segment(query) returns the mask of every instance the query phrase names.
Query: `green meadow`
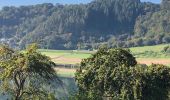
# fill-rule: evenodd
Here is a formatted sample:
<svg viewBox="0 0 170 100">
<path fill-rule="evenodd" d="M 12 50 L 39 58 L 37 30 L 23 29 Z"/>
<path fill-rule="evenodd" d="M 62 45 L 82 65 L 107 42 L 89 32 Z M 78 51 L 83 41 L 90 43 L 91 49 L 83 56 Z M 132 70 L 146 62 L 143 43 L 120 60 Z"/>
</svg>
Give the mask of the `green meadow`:
<svg viewBox="0 0 170 100">
<path fill-rule="evenodd" d="M 165 65 L 170 66 L 170 54 L 166 54 L 161 52 L 163 49 L 165 47 L 169 45 L 170 45 L 170 44 L 163 44 L 159 45 L 151 46 L 135 47 L 129 48 L 133 55 L 136 57 L 137 61 L 148 64 L 148 60 L 150 65 L 150 62 L 160 63 Z M 59 64 L 76 64 L 80 63 L 81 60 L 90 57 L 94 52 L 95 54 L 95 51 L 79 50 L 54 50 L 40 49 L 39 51 L 43 54 L 52 58 L 53 61 Z M 62 70 L 63 71 L 59 70 L 61 71 L 57 71 L 58 75 L 59 75 L 63 77 L 74 77 L 74 73 L 76 73 L 72 70 L 66 72 Z M 75 61 L 72 61 L 73 60 Z"/>
<path fill-rule="evenodd" d="M 169 45 L 170 45 L 170 44 L 162 44 L 160 45 L 151 46 L 135 47 L 129 48 L 133 55 L 137 58 L 154 58 L 152 59 L 156 58 L 155 59 L 161 58 L 165 59 L 163 58 L 170 58 L 170 55 L 169 54 L 165 54 L 161 52 L 163 49 L 165 47 Z M 95 51 L 79 50 L 54 50 L 40 49 L 39 51 L 43 54 L 44 54 L 52 58 L 58 57 L 59 59 L 59 57 L 72 58 L 77 58 L 82 59 L 90 57 L 92 53 L 96 52 Z"/>
</svg>

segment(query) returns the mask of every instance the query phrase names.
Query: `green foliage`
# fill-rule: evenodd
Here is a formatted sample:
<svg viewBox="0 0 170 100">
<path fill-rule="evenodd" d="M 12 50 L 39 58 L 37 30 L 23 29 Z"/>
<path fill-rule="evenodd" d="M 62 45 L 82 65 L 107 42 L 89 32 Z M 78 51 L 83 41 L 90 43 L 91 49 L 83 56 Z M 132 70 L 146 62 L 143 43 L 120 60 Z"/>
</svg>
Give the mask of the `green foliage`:
<svg viewBox="0 0 170 100">
<path fill-rule="evenodd" d="M 56 100 L 55 96 L 53 95 L 55 94 L 49 94 L 48 96 L 48 100 Z"/>
<path fill-rule="evenodd" d="M 170 11 L 168 7 L 169 7 L 170 3 L 168 0 L 162 0 L 162 2 L 161 7 L 163 8 L 156 11 L 147 13 L 144 15 L 138 17 L 138 20 L 136 20 L 135 28 L 134 29 L 135 35 L 136 37 L 140 37 L 140 39 L 142 35 L 142 40 L 146 42 L 143 42 L 143 45 L 151 45 L 163 43 L 168 43 L 170 42 L 170 38 L 169 36 L 170 32 L 169 28 L 170 30 L 170 22 L 169 18 L 170 14 Z"/>
<path fill-rule="evenodd" d="M 170 76 L 170 69 L 166 66 L 162 65 L 158 65 L 154 64 L 152 65 L 147 67 L 142 73 L 144 77 L 142 84 L 143 85 L 142 88 L 143 90 L 142 91 L 143 97 L 141 98 L 145 99 L 146 98 L 148 100 L 165 100 L 169 99 L 168 95 L 169 91 L 169 86 L 170 86 L 169 82 Z"/>
<path fill-rule="evenodd" d="M 80 69 L 76 72 L 75 76 L 79 89 L 79 91 L 76 97 L 80 99 L 83 98 L 84 100 L 88 99 L 93 100 L 113 99 L 120 100 L 166 100 L 168 99 L 169 85 L 170 87 L 169 81 L 170 83 L 170 70 L 167 66 L 161 65 L 155 65 L 147 66 L 137 65 L 136 62 L 135 58 L 130 54 L 130 52 L 123 49 L 111 49 L 101 48 L 98 52 L 91 57 L 86 59 L 81 62 Z"/>
<path fill-rule="evenodd" d="M 160 13 L 163 16 L 167 17 L 162 21 L 164 17 L 159 18 L 159 14 L 155 14 L 160 12 L 160 5 L 149 3 L 144 3 L 139 0 L 95 0 L 88 4 L 72 5 L 62 5 L 58 4 L 56 5 L 46 3 L 33 6 L 9 7 L 4 7 L 0 12 L 0 35 L 2 38 L 0 42 L 5 42 L 10 43 L 10 45 L 14 47 L 18 47 L 22 49 L 28 44 L 34 42 L 38 43 L 42 48 L 53 49 L 76 49 L 78 44 L 82 44 L 78 48 L 89 49 L 94 49 L 98 48 L 98 43 L 108 41 L 110 36 L 114 37 L 117 39 L 111 42 L 111 47 L 129 47 L 143 45 L 150 45 L 162 43 L 162 39 L 156 43 L 152 42 L 157 39 L 144 36 L 148 39 L 134 36 L 133 33 L 143 36 L 143 34 L 150 34 L 155 32 L 164 34 L 164 29 L 167 34 L 169 25 L 168 18 L 168 14 Z M 150 25 L 150 22 L 157 23 L 155 19 L 159 19 L 160 24 L 166 26 L 163 28 L 156 24 Z M 169 42 L 169 39 L 165 38 L 163 42 Z M 151 15 L 156 16 L 152 19 L 154 20 L 150 19 Z M 124 42 L 129 41 L 129 44 Z M 123 36 L 128 36 L 128 40 L 126 37 Z M 152 26 L 152 28 L 147 27 Z M 167 37 L 166 35 L 162 37 Z M 147 40 L 147 42 L 142 42 Z"/>
<path fill-rule="evenodd" d="M 6 46 L 1 46 L 0 49 L 0 58 L 1 56 L 0 66 L 1 72 L 0 79 L 2 83 L 1 84 L 0 89 L 2 89 L 4 93 L 6 93 L 10 96 L 16 100 L 19 100 L 24 98 L 27 99 L 35 98 L 40 99 L 44 99 L 46 98 L 48 93 L 47 90 L 45 90 L 44 86 L 52 84 L 50 83 L 60 81 L 57 79 L 56 81 L 56 73 L 53 68 L 55 65 L 56 64 L 52 62 L 49 57 L 46 56 L 41 54 L 42 53 L 37 52 L 37 47 L 34 43 L 33 45 L 29 46 L 25 52 L 23 53 L 15 51 Z M 55 88 L 54 86 L 53 89 Z"/>
<path fill-rule="evenodd" d="M 165 53 L 169 54 L 170 52 L 170 46 L 167 46 L 163 48 L 162 52 Z"/>
<path fill-rule="evenodd" d="M 170 10 L 170 6 L 168 5 L 170 5 L 170 1 L 168 0 L 162 0 L 161 7 L 166 10 Z"/>
<path fill-rule="evenodd" d="M 97 96 L 101 95 L 102 96 L 112 96 L 113 94 L 109 93 L 114 90 L 118 87 L 112 87 L 112 85 L 119 85 L 113 81 L 111 76 L 114 75 L 113 72 L 119 72 L 118 70 L 116 71 L 115 69 L 119 69 L 120 66 L 127 66 L 125 67 L 135 66 L 137 62 L 136 61 L 134 57 L 127 51 L 123 49 L 113 49 L 101 48 L 100 50 L 91 57 L 82 61 L 80 66 L 80 70 L 78 71 L 77 72 L 75 76 L 78 83 L 79 89 L 83 91 L 90 91 L 88 95 L 90 99 L 92 97 L 89 95 L 92 95 L 93 98 L 93 94 L 97 94 Z"/>
<path fill-rule="evenodd" d="M 89 64 L 92 66 L 96 66 L 98 67 L 103 65 L 110 66 L 108 65 L 115 67 L 119 67 L 117 66 L 122 65 L 124 64 L 128 66 L 133 66 L 137 63 L 134 57 L 131 55 L 129 50 L 121 49 L 108 49 L 108 48 L 104 46 L 105 47 L 102 47 L 94 54 L 91 55 L 93 56 L 87 59 L 84 59 L 81 63 L 81 67 L 84 68 L 86 68 L 88 65 Z M 112 62 L 115 62 L 113 65 Z"/>
<path fill-rule="evenodd" d="M 30 43 L 35 42 L 39 44 L 41 48 L 52 49 L 77 49 L 77 47 L 81 49 L 97 49 L 101 43 L 105 43 L 109 45 L 109 47 L 130 47 L 148 45 L 152 45 L 164 43 L 170 43 L 170 17 L 169 4 L 170 4 L 168 0 L 163 0 L 161 4 L 157 4 L 140 2 L 140 0 L 93 0 L 90 4 L 68 5 L 59 5 L 61 4 L 54 5 L 49 3 L 32 6 L 10 7 L 5 7 L 0 10 L 0 38 L 1 36 L 0 42 L 5 42 L 10 44 L 11 46 L 16 47 L 23 49 Z"/>
</svg>

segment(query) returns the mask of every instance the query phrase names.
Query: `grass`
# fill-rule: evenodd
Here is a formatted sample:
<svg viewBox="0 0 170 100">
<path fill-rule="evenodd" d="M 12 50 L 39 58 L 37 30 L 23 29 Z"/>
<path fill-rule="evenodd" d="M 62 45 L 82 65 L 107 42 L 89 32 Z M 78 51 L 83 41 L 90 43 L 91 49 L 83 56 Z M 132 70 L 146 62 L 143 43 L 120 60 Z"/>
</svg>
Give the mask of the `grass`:
<svg viewBox="0 0 170 100">
<path fill-rule="evenodd" d="M 57 75 L 64 77 L 66 77 L 73 78 L 76 71 L 76 69 L 71 69 L 59 68 L 55 68 L 55 69 L 57 73 Z"/>
<path fill-rule="evenodd" d="M 64 57 L 73 58 L 81 58 L 79 59 L 87 58 L 91 56 L 91 54 L 79 53 L 75 53 L 67 55 Z"/>
<path fill-rule="evenodd" d="M 134 53 L 139 53 L 147 51 L 160 52 L 161 52 L 162 49 L 166 46 L 170 45 L 170 44 L 160 44 L 162 45 L 149 46 L 135 47 L 129 49 Z"/>
<path fill-rule="evenodd" d="M 170 58 L 170 54 L 166 54 L 161 52 L 163 49 L 165 47 L 169 45 L 170 45 L 170 44 L 163 44 L 159 45 L 151 46 L 135 47 L 131 48 L 130 49 L 133 55 L 137 58 L 150 58 L 157 59 L 164 58 L 169 59 Z"/>
<path fill-rule="evenodd" d="M 58 74 L 57 75 L 62 77 L 66 77 L 73 78 L 75 76 L 75 72 L 73 72 L 67 73 L 69 72 L 65 73 L 67 72 L 61 73 L 60 71 L 56 73 Z"/>
<path fill-rule="evenodd" d="M 44 54 L 51 57 L 52 58 L 54 62 L 62 64 L 76 64 L 80 62 L 81 60 L 82 59 L 90 57 L 95 51 L 88 51 L 82 50 L 84 51 L 80 50 L 81 51 L 77 50 L 52 50 L 40 49 L 39 51 L 43 54 Z M 161 52 L 165 46 L 166 46 L 170 45 L 170 44 L 160 44 L 162 45 L 149 46 L 137 47 L 129 48 L 134 56 L 139 60 L 142 59 L 142 60 L 144 59 L 149 60 L 147 59 L 152 60 L 158 59 L 157 60 L 163 59 L 167 60 L 168 58 L 170 61 L 170 54 L 165 54 Z"/>
<path fill-rule="evenodd" d="M 69 72 L 71 73 L 66 72 L 62 72 L 58 71 L 57 74 L 58 76 L 65 77 L 73 78 L 75 73 L 76 72 Z"/>
<path fill-rule="evenodd" d="M 89 51 L 84 51 L 70 50 L 50 50 L 40 49 L 39 51 L 43 54 L 44 54 L 51 57 L 51 58 L 55 57 L 59 57 L 60 55 L 60 57 L 71 58 L 80 58 L 81 59 L 90 57 L 93 52 Z"/>
</svg>

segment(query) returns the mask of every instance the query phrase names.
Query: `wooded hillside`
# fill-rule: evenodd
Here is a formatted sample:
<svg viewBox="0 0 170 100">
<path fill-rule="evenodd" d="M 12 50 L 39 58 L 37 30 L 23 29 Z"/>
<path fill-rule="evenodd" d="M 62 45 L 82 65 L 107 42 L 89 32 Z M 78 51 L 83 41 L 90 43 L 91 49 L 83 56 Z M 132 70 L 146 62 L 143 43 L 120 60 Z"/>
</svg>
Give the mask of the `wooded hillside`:
<svg viewBox="0 0 170 100">
<path fill-rule="evenodd" d="M 95 0 L 88 4 L 70 5 L 64 5 L 58 4 L 54 5 L 49 3 L 36 5 L 32 6 L 10 7 L 5 7 L 0 10 L 0 42 L 6 42 L 13 47 L 18 47 L 22 49 L 28 44 L 34 42 L 38 43 L 42 48 L 57 49 L 84 49 L 97 48 L 101 44 L 106 44 L 110 47 L 129 47 L 145 45 L 152 45 L 164 43 L 170 43 L 170 22 L 169 18 L 170 14 L 169 6 L 170 4 L 168 0 L 163 0 L 161 4 L 144 3 L 139 0 Z"/>
</svg>

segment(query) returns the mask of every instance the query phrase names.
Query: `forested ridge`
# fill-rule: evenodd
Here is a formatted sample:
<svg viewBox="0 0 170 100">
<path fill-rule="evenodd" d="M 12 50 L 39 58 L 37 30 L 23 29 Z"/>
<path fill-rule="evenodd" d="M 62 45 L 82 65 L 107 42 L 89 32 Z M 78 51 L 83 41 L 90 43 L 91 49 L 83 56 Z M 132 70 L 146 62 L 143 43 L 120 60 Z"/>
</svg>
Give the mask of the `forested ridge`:
<svg viewBox="0 0 170 100">
<path fill-rule="evenodd" d="M 164 43 L 170 43 L 170 5 L 169 0 L 162 0 L 162 4 L 155 4 L 147 2 L 142 2 L 139 0 L 95 0 L 90 3 L 86 4 L 81 4 L 67 5 L 55 4 L 55 5 L 48 3 L 29 6 L 11 7 L 3 7 L 0 11 L 0 42 L 2 43 L 6 42 L 13 47 L 18 47 L 22 49 L 28 44 L 35 42 L 39 44 L 41 48 L 56 49 L 83 49 L 98 48 L 98 46 L 102 44 L 106 44 L 110 47 L 130 47 L 146 45 L 152 45 Z"/>
</svg>

